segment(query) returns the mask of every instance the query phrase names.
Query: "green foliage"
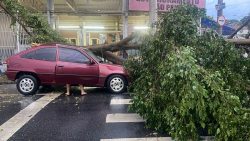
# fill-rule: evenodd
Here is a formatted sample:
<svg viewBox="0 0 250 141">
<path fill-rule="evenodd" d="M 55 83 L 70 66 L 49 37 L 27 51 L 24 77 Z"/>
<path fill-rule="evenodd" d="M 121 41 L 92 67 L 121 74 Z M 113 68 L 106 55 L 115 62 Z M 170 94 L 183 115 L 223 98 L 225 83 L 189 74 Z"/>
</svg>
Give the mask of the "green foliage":
<svg viewBox="0 0 250 141">
<path fill-rule="evenodd" d="M 174 138 L 178 140 L 199 140 L 201 135 L 215 136 L 216 140 L 248 140 L 250 137 L 250 119 L 249 100 L 246 89 L 250 79 L 250 60 L 240 56 L 240 50 L 236 50 L 234 46 L 228 43 L 213 33 L 207 33 L 201 36 L 197 36 L 197 20 L 204 15 L 204 11 L 192 6 L 183 6 L 168 13 L 164 16 L 159 24 L 159 29 L 154 36 L 148 36 L 143 39 L 140 52 L 142 54 L 136 59 L 128 60 L 126 66 L 129 71 L 132 81 L 131 87 L 133 100 L 133 103 L 130 108 L 146 119 L 147 126 L 157 131 L 162 131 L 168 133 Z"/>
<path fill-rule="evenodd" d="M 5 8 L 8 10 L 8 14 L 11 14 L 12 16 L 12 24 L 13 26 L 16 22 L 16 19 L 27 28 L 31 30 L 30 32 L 31 34 L 30 38 L 30 42 L 38 43 L 57 42 L 65 43 L 66 41 L 63 37 L 58 34 L 60 33 L 58 33 L 50 27 L 46 20 L 45 20 L 43 15 L 37 11 L 33 10 L 32 11 L 27 9 L 18 2 L 18 0 L 2 0 L 1 2 L 3 3 Z"/>
</svg>

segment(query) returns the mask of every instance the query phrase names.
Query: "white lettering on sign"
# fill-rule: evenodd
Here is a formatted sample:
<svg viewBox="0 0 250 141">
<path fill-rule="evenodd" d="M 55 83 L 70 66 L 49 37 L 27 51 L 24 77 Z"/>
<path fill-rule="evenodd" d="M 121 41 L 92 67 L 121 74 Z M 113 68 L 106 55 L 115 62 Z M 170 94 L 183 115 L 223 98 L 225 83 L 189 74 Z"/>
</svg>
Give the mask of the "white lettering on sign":
<svg viewBox="0 0 250 141">
<path fill-rule="evenodd" d="M 197 6 L 199 8 L 205 8 L 206 2 L 206 0 L 157 0 L 157 4 L 159 12 L 160 11 L 170 11 L 170 10 L 175 8 L 180 5 L 185 4 L 189 4 Z M 129 0 L 129 10 L 136 11 L 149 11 L 149 0 Z"/>
</svg>

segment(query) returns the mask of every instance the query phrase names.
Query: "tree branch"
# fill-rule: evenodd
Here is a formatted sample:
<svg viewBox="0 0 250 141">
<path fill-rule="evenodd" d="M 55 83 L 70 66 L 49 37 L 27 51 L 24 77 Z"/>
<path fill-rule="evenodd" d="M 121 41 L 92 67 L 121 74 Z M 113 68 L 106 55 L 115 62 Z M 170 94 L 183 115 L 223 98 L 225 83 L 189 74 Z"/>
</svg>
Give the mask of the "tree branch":
<svg viewBox="0 0 250 141">
<path fill-rule="evenodd" d="M 237 33 L 239 31 L 250 22 L 250 18 L 249 17 L 247 21 L 246 19 L 246 22 L 241 25 L 237 30 L 228 37 L 228 39 L 232 39 Z"/>
<path fill-rule="evenodd" d="M 31 34 L 23 23 L 15 17 L 12 13 L 7 10 L 9 9 L 6 9 L 3 3 L 2 4 L 2 0 L 0 3 L 0 7 L 5 11 L 5 13 L 9 15 L 18 22 L 29 36 L 32 36 L 32 34 Z"/>
<path fill-rule="evenodd" d="M 100 52 L 95 52 L 95 54 L 104 58 L 107 59 L 107 60 L 113 62 L 111 63 L 122 65 L 125 60 L 120 58 L 121 57 L 119 57 L 115 55 L 111 52 L 110 51 L 106 51 L 102 53 Z"/>
<path fill-rule="evenodd" d="M 88 46 L 84 46 L 82 47 L 95 51 L 93 50 L 98 51 L 109 51 L 118 50 L 116 49 L 125 45 L 134 38 L 134 34 L 131 34 L 131 35 L 124 39 L 118 42 L 109 44 L 96 45 Z"/>
</svg>

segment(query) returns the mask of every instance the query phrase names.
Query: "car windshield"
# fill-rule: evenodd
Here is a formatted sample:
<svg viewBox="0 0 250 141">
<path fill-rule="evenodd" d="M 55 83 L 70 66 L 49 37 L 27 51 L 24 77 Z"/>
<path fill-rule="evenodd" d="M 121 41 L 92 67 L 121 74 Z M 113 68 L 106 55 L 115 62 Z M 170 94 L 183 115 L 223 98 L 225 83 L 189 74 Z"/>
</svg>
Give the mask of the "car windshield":
<svg viewBox="0 0 250 141">
<path fill-rule="evenodd" d="M 95 60 L 101 63 L 102 61 L 99 57 L 94 54 L 94 53 L 87 49 L 84 49 L 84 51 L 85 51 Z"/>
</svg>

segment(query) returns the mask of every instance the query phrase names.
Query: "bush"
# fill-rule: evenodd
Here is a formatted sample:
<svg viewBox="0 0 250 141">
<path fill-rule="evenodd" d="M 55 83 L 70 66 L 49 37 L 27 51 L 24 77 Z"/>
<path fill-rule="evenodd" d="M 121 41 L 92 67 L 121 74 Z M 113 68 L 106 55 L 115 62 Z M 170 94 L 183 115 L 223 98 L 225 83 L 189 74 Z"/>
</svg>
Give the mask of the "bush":
<svg viewBox="0 0 250 141">
<path fill-rule="evenodd" d="M 204 16 L 204 11 L 192 6 L 182 6 L 164 15 L 158 26 L 158 31 L 152 36 L 148 36 L 144 38 L 140 50 L 141 54 L 139 59 L 128 60 L 126 66 L 130 73 L 133 81 L 131 85 L 132 91 L 133 102 L 130 108 L 141 115 L 146 121 L 147 126 L 157 131 L 162 131 L 168 133 L 174 138 L 178 140 L 199 140 L 201 135 L 215 136 L 215 140 L 248 140 L 250 137 L 250 121 L 249 100 L 246 89 L 249 84 L 250 60 L 240 56 L 240 50 L 235 49 L 235 47 L 213 33 L 207 33 L 201 36 L 197 34 L 197 22 L 200 17 Z"/>
</svg>

